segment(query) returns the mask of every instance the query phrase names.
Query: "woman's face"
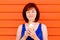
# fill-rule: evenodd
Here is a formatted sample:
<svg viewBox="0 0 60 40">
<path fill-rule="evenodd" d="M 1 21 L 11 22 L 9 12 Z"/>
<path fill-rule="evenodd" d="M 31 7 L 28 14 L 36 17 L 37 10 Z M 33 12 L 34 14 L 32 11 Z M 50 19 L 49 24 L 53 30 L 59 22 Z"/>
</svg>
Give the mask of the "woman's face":
<svg viewBox="0 0 60 40">
<path fill-rule="evenodd" d="M 26 15 L 28 20 L 30 21 L 34 21 L 36 17 L 37 12 L 35 8 L 30 8 L 27 12 L 26 10 Z"/>
</svg>

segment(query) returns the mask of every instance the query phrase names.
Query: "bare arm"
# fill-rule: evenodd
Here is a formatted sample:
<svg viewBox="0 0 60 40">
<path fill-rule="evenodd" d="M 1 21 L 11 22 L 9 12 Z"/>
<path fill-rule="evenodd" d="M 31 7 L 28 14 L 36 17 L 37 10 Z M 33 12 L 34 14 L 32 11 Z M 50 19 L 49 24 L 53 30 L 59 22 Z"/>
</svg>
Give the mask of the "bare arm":
<svg viewBox="0 0 60 40">
<path fill-rule="evenodd" d="M 21 35 L 22 25 L 19 25 L 17 30 L 16 39 L 16 40 L 20 40 Z"/>
<path fill-rule="evenodd" d="M 26 40 L 26 39 L 28 35 L 26 31 L 25 32 L 24 36 L 21 38 L 21 37 L 22 25 L 19 25 L 17 31 L 16 40 Z M 26 34 L 27 34 L 27 35 L 26 36 Z"/>
<path fill-rule="evenodd" d="M 43 36 L 43 40 L 48 40 L 48 33 L 46 25 L 42 24 L 42 30 Z"/>
</svg>

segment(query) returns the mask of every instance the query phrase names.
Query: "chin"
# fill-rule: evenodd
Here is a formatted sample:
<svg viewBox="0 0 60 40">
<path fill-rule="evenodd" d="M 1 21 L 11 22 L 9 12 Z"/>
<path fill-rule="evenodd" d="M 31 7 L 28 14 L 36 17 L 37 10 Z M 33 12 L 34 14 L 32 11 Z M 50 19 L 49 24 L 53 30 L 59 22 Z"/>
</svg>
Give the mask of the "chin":
<svg viewBox="0 0 60 40">
<path fill-rule="evenodd" d="M 33 22 L 35 20 L 31 19 L 29 20 Z"/>
</svg>

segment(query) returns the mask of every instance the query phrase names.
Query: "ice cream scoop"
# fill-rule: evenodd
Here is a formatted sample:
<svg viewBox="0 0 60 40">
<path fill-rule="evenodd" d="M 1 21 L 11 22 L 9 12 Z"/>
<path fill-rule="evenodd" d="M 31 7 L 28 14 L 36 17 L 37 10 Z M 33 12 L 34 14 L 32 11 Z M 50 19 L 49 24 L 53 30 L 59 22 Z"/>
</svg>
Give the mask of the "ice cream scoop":
<svg viewBox="0 0 60 40">
<path fill-rule="evenodd" d="M 29 24 L 29 28 L 33 29 L 33 24 Z"/>
</svg>

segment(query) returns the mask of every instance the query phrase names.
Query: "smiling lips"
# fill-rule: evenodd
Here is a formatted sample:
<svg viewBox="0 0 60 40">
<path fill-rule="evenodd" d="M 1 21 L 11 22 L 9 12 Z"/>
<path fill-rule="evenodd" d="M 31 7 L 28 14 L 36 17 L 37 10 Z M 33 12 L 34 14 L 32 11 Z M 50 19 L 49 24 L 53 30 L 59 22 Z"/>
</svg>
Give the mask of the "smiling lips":
<svg viewBox="0 0 60 40">
<path fill-rule="evenodd" d="M 32 17 L 34 16 L 30 16 L 28 17 Z"/>
</svg>

